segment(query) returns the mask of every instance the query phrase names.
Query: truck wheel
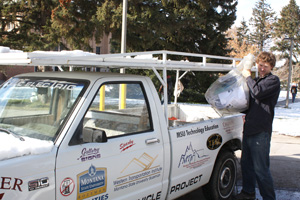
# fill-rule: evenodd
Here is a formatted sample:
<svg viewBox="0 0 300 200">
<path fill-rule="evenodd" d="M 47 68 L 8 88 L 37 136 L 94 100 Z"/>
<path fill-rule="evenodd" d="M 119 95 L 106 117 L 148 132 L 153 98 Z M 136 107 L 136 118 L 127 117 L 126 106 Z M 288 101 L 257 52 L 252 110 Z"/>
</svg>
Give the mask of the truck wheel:
<svg viewBox="0 0 300 200">
<path fill-rule="evenodd" d="M 237 170 L 235 157 L 233 153 L 228 151 L 224 151 L 226 152 L 223 152 L 219 155 L 215 165 L 214 168 L 212 175 L 208 184 L 203 187 L 203 192 L 206 198 L 210 200 L 225 200 L 230 198 L 232 193 L 233 192 L 236 180 L 236 172 Z"/>
</svg>

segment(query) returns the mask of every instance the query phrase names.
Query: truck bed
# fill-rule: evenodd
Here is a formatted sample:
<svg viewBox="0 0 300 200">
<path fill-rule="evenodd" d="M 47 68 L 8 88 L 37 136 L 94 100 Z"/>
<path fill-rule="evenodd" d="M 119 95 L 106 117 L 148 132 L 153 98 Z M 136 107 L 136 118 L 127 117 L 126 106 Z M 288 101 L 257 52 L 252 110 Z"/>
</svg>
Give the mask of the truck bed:
<svg viewBox="0 0 300 200">
<path fill-rule="evenodd" d="M 194 123 L 206 120 L 220 118 L 220 116 L 210 105 L 204 104 L 190 105 L 192 104 L 169 104 L 168 107 L 168 111 L 169 125 L 170 127 L 174 127 L 181 126 L 187 124 Z"/>
</svg>

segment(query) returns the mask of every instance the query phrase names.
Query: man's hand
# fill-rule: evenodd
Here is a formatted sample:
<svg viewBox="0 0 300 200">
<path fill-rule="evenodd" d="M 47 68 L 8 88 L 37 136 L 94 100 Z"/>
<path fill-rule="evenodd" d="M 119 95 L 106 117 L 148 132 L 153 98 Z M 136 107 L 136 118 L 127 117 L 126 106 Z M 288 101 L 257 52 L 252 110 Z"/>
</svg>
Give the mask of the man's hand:
<svg viewBox="0 0 300 200">
<path fill-rule="evenodd" d="M 249 69 L 243 69 L 242 74 L 246 79 L 248 77 L 251 76 L 251 70 Z"/>
</svg>

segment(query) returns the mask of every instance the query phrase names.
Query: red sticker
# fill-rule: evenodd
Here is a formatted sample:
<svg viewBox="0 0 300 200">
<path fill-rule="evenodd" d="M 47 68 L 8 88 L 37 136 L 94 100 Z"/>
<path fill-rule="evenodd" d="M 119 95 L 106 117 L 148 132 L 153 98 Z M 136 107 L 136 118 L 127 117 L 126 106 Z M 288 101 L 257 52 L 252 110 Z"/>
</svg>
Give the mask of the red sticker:
<svg viewBox="0 0 300 200">
<path fill-rule="evenodd" d="M 75 184 L 73 180 L 74 179 L 69 178 L 65 178 L 62 182 L 60 188 L 60 192 L 63 196 L 67 196 L 71 195 L 74 190 L 75 186 Z"/>
</svg>

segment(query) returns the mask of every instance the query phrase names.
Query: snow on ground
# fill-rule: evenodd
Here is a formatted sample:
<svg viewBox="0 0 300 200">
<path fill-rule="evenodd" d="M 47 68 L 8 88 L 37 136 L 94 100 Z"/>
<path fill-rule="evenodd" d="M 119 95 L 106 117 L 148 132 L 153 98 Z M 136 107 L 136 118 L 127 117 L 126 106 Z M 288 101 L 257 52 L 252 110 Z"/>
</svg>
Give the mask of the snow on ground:
<svg viewBox="0 0 300 200">
<path fill-rule="evenodd" d="M 300 136 L 300 131 L 299 127 L 300 121 L 300 102 L 295 101 L 295 103 L 291 103 L 291 100 L 289 104 L 288 103 L 288 108 L 285 108 L 285 106 L 276 107 L 275 110 L 275 115 L 273 123 L 273 133 L 276 134 L 280 134 L 292 136 Z M 285 101 L 286 97 L 286 91 L 281 91 L 280 96 L 278 101 Z M 291 93 L 289 96 L 290 100 L 291 98 Z M 296 99 L 297 101 L 297 97 L 300 98 L 297 95 Z"/>
<path fill-rule="evenodd" d="M 277 199 L 280 200 L 299 200 L 300 198 L 300 192 L 295 191 L 281 190 L 275 190 L 276 196 Z M 263 200 L 263 198 L 259 195 L 260 193 L 258 188 L 256 188 L 256 199 L 259 200 Z M 238 186 L 238 191 L 241 191 L 242 189 L 242 187 L 240 186 Z"/>
</svg>

